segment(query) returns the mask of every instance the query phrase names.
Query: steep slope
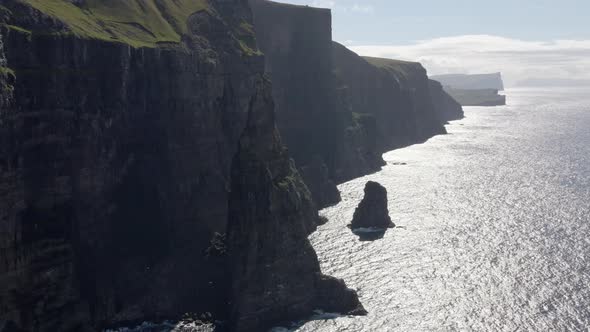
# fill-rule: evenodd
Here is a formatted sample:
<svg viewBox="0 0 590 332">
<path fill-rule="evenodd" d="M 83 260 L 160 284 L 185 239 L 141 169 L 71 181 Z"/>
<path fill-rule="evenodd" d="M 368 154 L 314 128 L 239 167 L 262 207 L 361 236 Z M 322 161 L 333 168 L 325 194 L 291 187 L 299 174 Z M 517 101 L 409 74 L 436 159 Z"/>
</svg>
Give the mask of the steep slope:
<svg viewBox="0 0 590 332">
<path fill-rule="evenodd" d="M 306 189 L 276 134 L 269 82 L 264 77 L 264 59 L 257 50 L 247 2 L 239 0 L 181 1 L 163 0 L 129 1 L 3 0 L 2 13 L 7 15 L 1 29 L 6 63 L 2 57 L 0 112 L 0 285 L 0 326 L 18 326 L 27 331 L 93 331 L 104 327 L 149 319 L 174 318 L 185 312 L 212 312 L 217 319 L 229 318 L 236 331 L 259 331 L 279 321 L 299 318 L 318 308 L 341 312 L 362 311 L 354 292 L 347 289 L 342 282 L 323 276 L 307 237 L 317 223 L 317 213 Z M 226 250 L 219 240 L 224 232 L 229 232 Z M 332 298 L 349 299 L 334 306 Z M 281 300 L 281 307 L 269 301 L 269 297 Z"/>
<path fill-rule="evenodd" d="M 0 112 L 8 107 L 12 99 L 14 77 L 14 71 L 7 66 L 6 57 L 4 52 L 4 48 L 1 31 L 0 32 Z M 6 17 L 3 15 L 7 14 L 4 9 L 0 5 L 0 24 L 5 24 Z M 1 112 L 0 116 L 2 116 Z"/>
<path fill-rule="evenodd" d="M 411 96 L 402 91 L 402 83 L 397 76 L 379 68 L 338 43 L 333 43 L 333 55 L 335 72 L 346 88 L 354 111 L 360 114 L 367 114 L 376 118 L 378 147 L 381 152 L 413 143 L 418 139 L 417 128 L 418 120 L 414 113 Z"/>
<path fill-rule="evenodd" d="M 440 119 L 444 122 L 461 119 L 464 117 L 464 113 L 461 104 L 450 95 L 444 90 L 442 85 L 437 81 L 433 80 L 429 80 L 430 91 L 433 104 Z"/>
<path fill-rule="evenodd" d="M 404 106 L 409 108 L 411 116 L 414 126 L 411 138 L 413 143 L 424 141 L 435 135 L 446 133 L 434 106 L 434 102 L 431 95 L 429 81 L 425 70 L 420 63 L 370 57 L 364 57 L 369 63 L 395 78 L 398 81 L 403 99 L 410 102 Z"/>
<path fill-rule="evenodd" d="M 307 238 L 310 228 L 301 220 L 313 220 L 315 211 L 311 209 L 309 193 L 298 176 L 293 163 L 288 157 L 285 148 L 281 145 L 272 120 L 272 106 L 270 93 L 258 96 L 252 103 L 254 108 L 266 109 L 268 116 L 250 117 L 235 161 L 232 168 L 232 187 L 230 205 L 230 226 L 228 234 L 233 263 L 232 298 L 234 302 L 232 314 L 232 331 L 262 331 L 261 327 L 271 327 L 274 323 L 285 320 L 285 312 L 290 319 L 303 318 L 318 307 L 330 312 L 341 312 L 361 315 L 366 313 L 360 304 L 354 291 L 347 290 L 342 281 L 321 275 L 316 255 Z"/>
<path fill-rule="evenodd" d="M 443 105 L 436 90 L 432 91 L 432 87 L 426 76 L 426 72 L 420 64 L 395 60 L 374 58 L 363 58 L 340 44 L 333 42 L 334 72 L 347 89 L 347 93 L 351 101 L 353 111 L 375 117 L 377 126 L 377 146 L 381 153 L 396 148 L 423 141 L 435 135 L 445 133 L 444 127 L 442 126 L 440 113 L 447 110 L 447 105 Z"/>
<path fill-rule="evenodd" d="M 332 54 L 331 27 L 331 14 L 329 10 L 302 6 L 291 5 L 262 0 L 250 0 L 254 14 L 255 28 L 260 46 L 266 57 L 266 70 L 273 83 L 273 96 L 277 106 L 277 120 L 280 131 L 307 183 L 317 204 L 322 207 L 337 203 L 340 199 L 336 184 L 368 173 L 379 169 L 383 164 L 377 145 L 376 119 L 369 114 L 355 113 L 348 88 L 334 72 L 334 60 Z"/>
<path fill-rule="evenodd" d="M 87 0 L 73 1 L 51 0 L 23 0 L 22 2 L 27 4 L 33 8 L 58 19 L 67 25 L 68 33 L 81 37 L 109 41 L 116 41 L 135 46 L 148 46 L 153 47 L 159 43 L 179 43 L 182 35 L 187 33 L 187 27 L 186 22 L 193 13 L 210 9 L 206 0 L 159 1 L 155 0 L 130 0 L 126 1 L 110 0 Z"/>
<path fill-rule="evenodd" d="M 322 208 L 340 200 L 335 184 L 378 170 L 384 164 L 380 154 L 392 149 L 423 141 L 437 134 L 445 133 L 443 116 L 437 114 L 447 107 L 435 108 L 426 72 L 420 64 L 381 59 L 363 59 L 343 46 L 331 41 L 331 14 L 329 10 L 303 6 L 297 6 L 263 0 L 250 0 L 259 44 L 266 57 L 266 70 L 273 83 L 273 95 L 277 108 L 277 120 L 280 131 L 317 204 Z M 443 96 L 437 93 L 436 98 Z"/>
<path fill-rule="evenodd" d="M 329 10 L 302 6 L 290 5 L 261 0 L 250 0 L 254 16 L 256 34 L 261 49 L 266 57 L 266 70 L 273 82 L 273 97 L 276 103 L 278 127 L 285 142 L 311 189 L 314 197 L 320 206 L 330 205 L 339 201 L 340 197 L 331 175 L 333 155 L 344 127 L 344 120 L 337 111 L 330 49 L 331 41 L 331 14 Z"/>
</svg>

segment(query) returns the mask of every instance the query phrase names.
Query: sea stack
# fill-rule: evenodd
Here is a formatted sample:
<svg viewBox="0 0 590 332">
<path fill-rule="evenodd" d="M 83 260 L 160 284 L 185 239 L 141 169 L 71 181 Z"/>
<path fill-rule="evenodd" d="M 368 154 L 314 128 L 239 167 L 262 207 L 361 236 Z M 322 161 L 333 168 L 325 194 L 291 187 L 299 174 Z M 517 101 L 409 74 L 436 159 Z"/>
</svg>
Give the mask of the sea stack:
<svg viewBox="0 0 590 332">
<path fill-rule="evenodd" d="M 353 230 L 364 229 L 386 229 L 396 227 L 389 216 L 387 204 L 387 192 L 386 188 L 376 182 L 370 181 L 366 185 L 364 191 L 364 197 L 355 211 L 352 222 L 351 227 Z"/>
</svg>

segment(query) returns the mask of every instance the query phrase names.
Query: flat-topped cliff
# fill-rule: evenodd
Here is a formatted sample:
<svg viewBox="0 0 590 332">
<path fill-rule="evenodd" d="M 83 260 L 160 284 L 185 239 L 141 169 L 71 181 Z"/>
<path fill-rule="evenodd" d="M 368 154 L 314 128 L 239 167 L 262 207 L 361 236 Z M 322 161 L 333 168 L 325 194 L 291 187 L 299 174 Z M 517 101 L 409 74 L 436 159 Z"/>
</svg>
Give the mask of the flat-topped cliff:
<svg viewBox="0 0 590 332">
<path fill-rule="evenodd" d="M 275 116 L 270 83 L 264 75 L 264 59 L 256 46 L 249 5 L 241 0 L 180 1 L 4 0 L 1 8 L 0 88 L 0 326 L 16 326 L 26 331 L 98 331 L 105 327 L 152 319 L 174 319 L 187 312 L 212 312 L 215 319 L 227 320 L 234 331 L 261 331 L 281 321 L 303 318 L 317 308 L 344 313 L 363 311 L 354 293 L 340 281 L 323 276 L 307 237 L 317 223 L 317 211 L 275 128 Z"/>
<path fill-rule="evenodd" d="M 437 134 L 445 134 L 446 130 L 442 124 L 436 111 L 430 90 L 429 82 L 426 71 L 421 63 L 371 57 L 364 57 L 367 61 L 390 75 L 394 76 L 400 84 L 400 88 L 404 97 L 409 100 L 409 105 L 413 121 L 415 125 L 414 130 L 414 139 L 412 143 L 423 141 Z"/>
<path fill-rule="evenodd" d="M 445 133 L 443 116 L 439 116 L 439 109 L 435 107 L 433 97 L 438 98 L 441 93 L 431 95 L 428 78 L 424 69 L 420 64 L 383 59 L 363 59 L 343 46 L 331 41 L 331 15 L 330 10 L 284 4 L 263 0 L 251 0 L 257 37 L 260 47 L 266 58 L 266 71 L 273 83 L 273 95 L 276 105 L 278 126 L 285 141 L 308 185 L 317 204 L 321 207 L 335 203 L 340 199 L 335 184 L 378 170 L 384 164 L 380 154 L 392 149 L 423 141 L 435 135 Z"/>
<path fill-rule="evenodd" d="M 437 75 L 431 76 L 431 79 L 438 81 L 444 86 L 450 87 L 454 89 L 470 90 L 493 89 L 500 91 L 504 90 L 504 86 L 501 73 L 490 73 L 488 74 L 453 74 Z"/>
<path fill-rule="evenodd" d="M 376 137 L 379 152 L 409 144 L 416 139 L 415 120 L 412 114 L 411 101 L 409 95 L 402 95 L 401 84 L 396 77 L 377 67 L 340 44 L 333 42 L 334 71 L 351 103 L 351 108 L 354 112 L 375 118 L 377 128 Z"/>
<path fill-rule="evenodd" d="M 330 175 L 331 165 L 341 125 L 337 115 L 331 55 L 331 10 L 285 4 L 262 0 L 251 0 L 258 43 L 266 58 L 266 70 L 273 83 L 273 97 L 276 105 L 278 126 L 285 143 L 310 186 L 316 200 L 321 205 L 329 205 L 339 201 L 340 197 L 335 184 Z"/>
<path fill-rule="evenodd" d="M 442 123 L 452 119 L 457 119 L 463 116 L 462 107 L 443 91 L 441 86 L 429 81 L 425 84 L 427 79 L 425 70 L 419 63 L 368 57 L 362 57 L 334 41 L 333 50 L 335 73 L 340 79 L 341 84 L 345 87 L 354 111 L 375 117 L 377 125 L 377 139 L 380 153 L 399 147 L 419 142 L 438 134 L 445 133 Z"/>
<path fill-rule="evenodd" d="M 506 104 L 506 96 L 499 94 L 498 90 L 494 89 L 457 89 L 449 87 L 444 87 L 445 91 L 450 95 L 458 102 L 463 106 L 497 106 Z"/>
<path fill-rule="evenodd" d="M 432 76 L 431 79 L 436 81 L 443 85 L 444 90 L 455 100 L 463 106 L 497 106 L 506 104 L 506 96 L 500 94 L 497 92 L 504 90 L 504 86 L 501 73 L 493 73 L 491 74 L 453 74 Z"/>
<path fill-rule="evenodd" d="M 447 133 L 435 112 L 432 101 L 425 69 L 418 63 L 379 58 L 361 57 L 335 42 L 334 51 L 337 71 L 349 88 L 349 92 L 355 102 L 354 108 L 355 112 L 371 114 L 375 116 L 378 128 L 378 147 L 382 153 L 386 151 L 423 141 L 435 135 Z"/>
</svg>

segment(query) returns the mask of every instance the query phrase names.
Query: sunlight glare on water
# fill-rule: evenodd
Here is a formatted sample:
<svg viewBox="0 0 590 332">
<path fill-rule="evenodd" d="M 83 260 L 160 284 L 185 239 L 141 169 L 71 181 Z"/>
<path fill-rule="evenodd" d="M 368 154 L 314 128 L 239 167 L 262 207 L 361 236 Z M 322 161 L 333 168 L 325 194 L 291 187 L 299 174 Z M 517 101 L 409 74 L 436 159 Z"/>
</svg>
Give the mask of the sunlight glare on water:
<svg viewBox="0 0 590 332">
<path fill-rule="evenodd" d="M 343 202 L 322 212 L 330 221 L 310 237 L 318 253 L 324 273 L 344 279 L 350 287 L 357 289 L 369 315 L 365 317 L 347 317 L 309 322 L 297 331 L 586 331 L 590 323 L 590 136 L 590 89 L 517 89 L 507 91 L 509 106 L 488 108 L 465 107 L 466 118 L 447 125 L 450 135 L 438 136 L 425 143 L 386 153 L 384 157 L 388 164 L 380 172 L 340 185 Z M 376 181 L 387 187 L 390 215 L 398 227 L 388 231 L 383 239 L 363 243 L 347 228 L 355 208 L 362 198 L 364 185 L 369 180 Z"/>
</svg>

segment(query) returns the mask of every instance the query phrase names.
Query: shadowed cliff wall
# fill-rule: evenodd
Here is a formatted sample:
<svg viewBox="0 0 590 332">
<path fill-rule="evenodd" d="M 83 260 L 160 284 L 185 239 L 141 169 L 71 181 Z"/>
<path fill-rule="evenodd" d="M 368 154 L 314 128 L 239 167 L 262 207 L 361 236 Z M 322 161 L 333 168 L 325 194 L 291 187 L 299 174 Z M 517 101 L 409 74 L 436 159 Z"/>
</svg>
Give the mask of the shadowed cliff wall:
<svg viewBox="0 0 590 332">
<path fill-rule="evenodd" d="M 277 120 L 280 130 L 318 205 L 322 207 L 335 203 L 340 199 L 334 185 L 377 170 L 384 164 L 381 155 L 385 151 L 424 141 L 435 135 L 445 133 L 443 115 L 438 115 L 446 106 L 434 107 L 442 97 L 439 93 L 431 94 L 429 82 L 423 67 L 417 63 L 380 59 L 364 59 L 337 43 L 331 41 L 331 15 L 330 10 L 290 5 L 263 0 L 250 0 L 254 16 L 255 28 L 260 46 L 266 57 L 266 70 L 273 83 L 273 96 L 277 106 Z"/>
<path fill-rule="evenodd" d="M 42 1 L 2 1 L 10 13 L 1 31 L 6 61 L 2 58 L 0 117 L 0 326 L 11 323 L 28 331 L 96 331 L 103 327 L 150 319 L 176 318 L 184 312 L 213 312 L 216 318 L 229 318 L 236 331 L 260 331 L 280 321 L 303 318 L 317 308 L 345 312 L 362 309 L 354 292 L 346 289 L 343 282 L 323 276 L 307 237 L 317 224 L 317 212 L 305 187 L 276 134 L 269 82 L 264 77 L 264 59 L 257 50 L 251 28 L 250 10 L 245 0 L 210 1 L 208 6 L 188 14 L 184 4 L 194 5 L 198 2 L 158 2 L 166 7 L 148 7 L 162 18 L 176 12 L 188 16 L 181 27 L 173 20 L 168 23 L 177 30 L 164 34 L 180 41 L 152 41 L 160 30 L 124 35 L 92 32 L 104 23 L 70 2 L 54 0 Z M 229 241 L 225 243 L 216 233 L 227 233 Z M 332 297 L 348 299 L 334 306 Z M 121 31 L 136 31 L 136 24 Z M 280 307 L 268 298 L 281 299 Z M 113 3 L 133 5 L 132 1 Z"/>
<path fill-rule="evenodd" d="M 432 100 L 437 113 L 442 122 L 446 122 L 454 120 L 462 119 L 464 117 L 464 113 L 462 107 L 457 100 L 456 100 L 444 90 L 442 85 L 438 81 L 430 80 L 429 82 Z"/>
<path fill-rule="evenodd" d="M 411 131 L 408 136 L 410 139 L 410 144 L 422 142 L 430 138 L 435 135 L 447 133 L 438 116 L 430 90 L 429 81 L 425 70 L 420 63 L 370 57 L 364 57 L 369 63 L 392 77 L 398 82 L 401 98 L 405 103 L 400 106 L 410 113 L 410 117 L 412 125 Z"/>
<path fill-rule="evenodd" d="M 377 134 L 378 145 L 381 152 L 413 143 L 417 140 L 417 120 L 413 111 L 411 95 L 402 92 L 402 83 L 396 75 L 380 69 L 340 44 L 333 42 L 333 53 L 335 72 L 347 88 L 352 105 L 352 109 L 356 112 L 375 116 L 378 129 Z"/>
<path fill-rule="evenodd" d="M 330 55 L 331 31 L 331 14 L 329 10 L 309 7 L 281 4 L 268 1 L 250 1 L 253 7 L 257 39 L 266 58 L 266 70 L 273 82 L 273 96 L 276 105 L 278 127 L 285 142 L 297 164 L 305 165 L 318 156 L 324 157 L 325 153 L 335 146 L 335 133 L 338 127 L 334 120 L 335 107 L 334 84 L 332 74 L 332 59 Z"/>
<path fill-rule="evenodd" d="M 354 117 L 347 99 L 347 93 L 338 89 L 337 79 L 333 74 L 333 64 L 331 40 L 331 10 L 300 6 L 290 5 L 261 0 L 250 0 L 254 14 L 256 32 L 260 47 L 266 57 L 266 70 L 273 83 L 273 95 L 276 105 L 278 126 L 287 146 L 294 158 L 312 192 L 314 198 L 320 207 L 334 204 L 340 200 L 339 194 L 336 188 L 336 182 L 362 175 L 369 169 L 377 170 L 381 164 L 380 157 L 374 151 L 375 143 L 371 126 L 375 125 L 373 120 Z"/>
</svg>

